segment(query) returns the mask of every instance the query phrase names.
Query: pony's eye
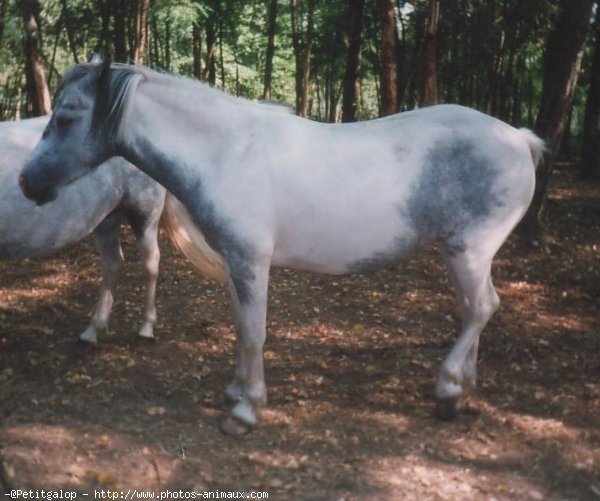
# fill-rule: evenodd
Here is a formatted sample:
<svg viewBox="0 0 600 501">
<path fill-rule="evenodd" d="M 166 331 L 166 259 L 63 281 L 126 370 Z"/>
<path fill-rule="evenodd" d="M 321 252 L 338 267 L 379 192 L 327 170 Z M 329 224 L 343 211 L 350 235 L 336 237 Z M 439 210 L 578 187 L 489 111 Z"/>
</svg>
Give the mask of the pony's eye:
<svg viewBox="0 0 600 501">
<path fill-rule="evenodd" d="M 59 128 L 64 128 L 69 126 L 73 122 L 73 118 L 64 116 L 61 116 L 56 118 L 56 123 Z"/>
</svg>

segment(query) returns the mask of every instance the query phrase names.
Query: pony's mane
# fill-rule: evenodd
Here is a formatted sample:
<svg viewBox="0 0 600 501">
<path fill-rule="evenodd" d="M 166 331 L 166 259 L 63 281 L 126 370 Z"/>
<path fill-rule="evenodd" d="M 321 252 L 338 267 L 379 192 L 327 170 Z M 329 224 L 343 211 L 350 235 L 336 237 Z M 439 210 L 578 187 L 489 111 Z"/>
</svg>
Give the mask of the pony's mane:
<svg viewBox="0 0 600 501">
<path fill-rule="evenodd" d="M 153 70 L 144 66 L 113 65 L 129 71 L 133 71 L 142 75 L 145 79 L 157 82 L 163 82 L 167 85 L 171 86 L 176 85 L 192 93 L 201 93 L 210 100 L 217 99 L 238 105 L 244 105 L 265 111 L 288 114 L 294 114 L 294 110 L 288 105 L 272 101 L 258 101 L 233 95 L 221 89 L 209 85 L 195 78 L 171 73 L 165 71 Z"/>
<path fill-rule="evenodd" d="M 104 68 L 102 64 L 88 63 L 84 63 L 73 66 L 63 76 L 56 92 L 56 100 L 60 101 L 65 89 L 89 76 L 96 88 L 96 95 L 93 113 L 94 117 L 93 122 L 95 130 L 100 131 L 111 139 L 115 137 L 125 111 L 131 91 L 145 74 L 137 67 L 114 63 L 108 68 Z"/>
<path fill-rule="evenodd" d="M 62 79 L 57 91 L 59 98 L 66 87 L 95 73 L 91 78 L 97 85 L 96 99 L 94 105 L 94 127 L 111 139 L 115 138 L 124 115 L 132 92 L 142 80 L 148 81 L 161 82 L 171 86 L 176 85 L 181 87 L 192 93 L 199 93 L 212 99 L 218 99 L 241 105 L 247 105 L 266 112 L 293 114 L 292 110 L 288 106 L 272 102 L 262 103 L 233 96 L 221 90 L 209 86 L 196 79 L 153 70 L 143 66 L 137 66 L 115 63 L 111 64 L 109 69 L 100 64 L 84 63 L 75 66 L 66 72 Z"/>
<path fill-rule="evenodd" d="M 112 64 L 107 72 L 100 72 L 98 79 L 98 85 L 95 104 L 94 105 L 94 122 L 98 128 L 111 139 L 115 138 L 126 110 L 130 95 L 133 90 L 144 77 L 144 73 L 137 67 L 133 66 L 118 64 Z"/>
</svg>

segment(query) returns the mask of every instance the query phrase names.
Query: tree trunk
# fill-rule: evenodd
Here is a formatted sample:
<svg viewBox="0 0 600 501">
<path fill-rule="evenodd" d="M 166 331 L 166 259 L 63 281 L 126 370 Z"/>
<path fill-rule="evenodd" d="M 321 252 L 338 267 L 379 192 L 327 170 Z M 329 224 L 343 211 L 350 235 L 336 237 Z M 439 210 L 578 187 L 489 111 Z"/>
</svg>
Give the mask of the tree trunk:
<svg viewBox="0 0 600 501">
<path fill-rule="evenodd" d="M 15 107 L 14 120 L 19 121 L 21 118 L 21 104 L 22 94 L 21 79 L 21 75 L 15 80 L 16 88 L 16 93 L 14 103 L 15 103 Z"/>
<path fill-rule="evenodd" d="M 304 117 L 308 117 L 309 90 L 311 63 L 313 39 L 314 18 L 315 0 L 308 0 L 308 10 L 306 38 L 306 45 L 303 53 L 301 65 L 302 85 L 302 90 L 300 102 L 300 116 Z"/>
<path fill-rule="evenodd" d="M 429 0 L 429 4 L 425 30 L 424 59 L 422 87 L 420 95 L 420 101 L 419 103 L 421 107 L 436 104 L 437 102 L 437 58 L 438 36 L 440 16 L 440 0 Z"/>
<path fill-rule="evenodd" d="M 398 86 L 397 81 L 398 67 L 397 63 L 398 59 L 398 49 L 397 45 L 398 35 L 395 11 L 395 0 L 378 0 L 380 14 L 382 38 L 381 61 L 381 116 L 389 115 L 398 112 Z"/>
<path fill-rule="evenodd" d="M 600 179 L 600 9 L 596 14 L 594 29 L 595 38 L 593 59 L 590 72 L 590 81 L 585 108 L 585 116 L 584 120 L 582 152 L 580 166 L 580 176 L 584 179 Z"/>
<path fill-rule="evenodd" d="M 201 57 L 202 49 L 201 32 L 199 24 L 196 20 L 192 27 L 192 35 L 193 57 L 193 73 L 195 78 L 202 81 L 202 55 Z"/>
<path fill-rule="evenodd" d="M 355 122 L 358 118 L 359 96 L 360 92 L 359 73 L 360 70 L 364 9 L 365 0 L 348 0 L 348 15 L 349 23 L 347 35 L 348 43 L 346 66 L 343 84 L 342 113 L 342 122 Z"/>
<path fill-rule="evenodd" d="M 216 63 L 215 59 L 216 40 L 216 36 L 213 19 L 208 19 L 206 26 L 206 53 L 205 66 L 202 75 L 202 80 L 208 81 L 208 83 L 213 87 L 216 83 Z"/>
<path fill-rule="evenodd" d="M 61 35 L 61 28 L 62 24 L 63 16 L 58 20 L 56 27 L 56 31 L 52 54 L 49 67 L 47 81 L 48 86 L 50 89 L 53 74 L 56 74 L 59 80 L 61 76 L 56 70 L 55 67 L 56 56 Z"/>
<path fill-rule="evenodd" d="M 167 16 L 165 23 L 165 47 L 164 51 L 165 55 L 165 68 L 167 71 L 171 71 L 171 24 L 172 22 L 170 16 Z"/>
<path fill-rule="evenodd" d="M 579 77 L 583 52 L 582 48 L 589 26 L 594 0 L 561 0 L 558 20 L 548 37 L 545 48 L 542 95 L 535 128 L 537 133 L 545 140 L 548 151 L 545 160 L 538 168 L 536 174 L 536 185 L 533 201 L 519 227 L 520 232 L 535 240 L 543 237 L 541 220 L 547 187 L 570 113 L 575 89 Z"/>
<path fill-rule="evenodd" d="M 150 0 L 139 0 L 136 24 L 136 36 L 134 58 L 134 64 L 143 64 L 148 37 L 148 16 L 150 5 Z"/>
<path fill-rule="evenodd" d="M 73 58 L 75 64 L 79 64 L 79 60 L 77 52 L 77 48 L 74 37 L 72 20 L 67 4 L 67 0 L 61 0 L 62 14 L 63 19 L 68 42 L 69 48 L 72 54 Z"/>
<path fill-rule="evenodd" d="M 272 92 L 272 83 L 273 61 L 275 49 L 275 40 L 276 28 L 277 14 L 278 0 L 271 0 L 269 7 L 268 18 L 267 46 L 264 77 L 264 84 L 262 98 L 264 100 L 270 100 Z"/>
<path fill-rule="evenodd" d="M 101 55 L 101 57 L 106 58 L 110 56 L 110 29 L 111 9 L 111 5 L 109 0 L 98 0 L 98 4 L 101 17 L 101 37 L 97 44 L 95 51 Z"/>
<path fill-rule="evenodd" d="M 8 0 L 0 0 L 0 46 L 1 46 L 3 39 L 7 11 L 8 5 Z"/>
<path fill-rule="evenodd" d="M 218 36 L 219 40 L 219 66 L 221 77 L 221 88 L 225 90 L 226 82 L 225 66 L 224 55 L 224 27 L 223 14 L 219 6 L 218 16 L 219 30 Z"/>
<path fill-rule="evenodd" d="M 25 68 L 27 85 L 28 99 L 31 109 L 32 116 L 46 115 L 52 113 L 50 94 L 46 78 L 41 48 L 41 33 L 39 23 L 39 19 L 40 5 L 38 0 L 23 0 L 21 4 L 25 34 Z"/>
<path fill-rule="evenodd" d="M 114 62 L 127 63 L 128 61 L 128 55 L 126 39 L 126 27 L 125 22 L 126 18 L 125 5 L 125 0 L 119 0 L 116 4 L 113 10 L 114 44 Z"/>
<path fill-rule="evenodd" d="M 295 57 L 296 107 L 296 111 L 299 116 L 304 117 L 308 116 L 308 91 L 310 79 L 310 67 L 313 37 L 314 14 L 315 0 L 307 0 L 307 11 L 306 22 L 298 22 L 298 0 L 290 0 L 290 4 L 292 31 L 292 39 Z M 306 31 L 303 38 L 301 31 L 302 25 L 306 25 Z"/>
</svg>

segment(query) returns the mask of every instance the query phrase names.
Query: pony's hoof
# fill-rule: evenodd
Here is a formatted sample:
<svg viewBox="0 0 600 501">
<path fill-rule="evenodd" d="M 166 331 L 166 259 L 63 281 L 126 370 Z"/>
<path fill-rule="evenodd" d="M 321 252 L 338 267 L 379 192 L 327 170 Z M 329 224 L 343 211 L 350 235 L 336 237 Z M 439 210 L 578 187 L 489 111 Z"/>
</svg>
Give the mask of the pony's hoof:
<svg viewBox="0 0 600 501">
<path fill-rule="evenodd" d="M 454 419 L 460 411 L 459 399 L 448 399 L 444 400 L 440 400 L 436 403 L 435 414 L 438 418 L 445 421 L 449 421 Z"/>
<path fill-rule="evenodd" d="M 245 423 L 237 419 L 230 415 L 228 415 L 220 421 L 219 425 L 220 431 L 226 435 L 231 436 L 241 436 L 246 434 L 251 431 L 252 427 Z"/>
</svg>

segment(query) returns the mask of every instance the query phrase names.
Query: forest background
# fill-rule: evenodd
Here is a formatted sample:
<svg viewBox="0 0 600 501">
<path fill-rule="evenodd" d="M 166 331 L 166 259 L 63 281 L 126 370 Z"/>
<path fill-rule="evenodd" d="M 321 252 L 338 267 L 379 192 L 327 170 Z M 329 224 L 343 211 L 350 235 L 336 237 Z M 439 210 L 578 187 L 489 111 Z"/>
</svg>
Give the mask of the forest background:
<svg viewBox="0 0 600 501">
<path fill-rule="evenodd" d="M 537 239 L 542 236 L 543 202 L 556 158 L 561 155 L 575 161 L 580 176 L 591 181 L 600 178 L 600 14 L 596 0 L 91 0 L 0 0 L 0 119 L 10 120 L 51 113 L 53 93 L 63 72 L 73 64 L 87 61 L 95 52 L 116 62 L 129 62 L 196 78 L 236 95 L 291 104 L 299 115 L 326 122 L 346 122 L 367 119 L 438 103 L 455 103 L 473 107 L 519 127 L 529 127 L 547 141 L 548 155 L 538 170 L 537 195 L 520 229 Z"/>
</svg>

